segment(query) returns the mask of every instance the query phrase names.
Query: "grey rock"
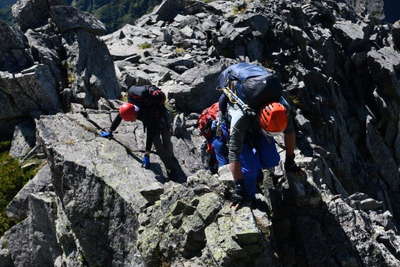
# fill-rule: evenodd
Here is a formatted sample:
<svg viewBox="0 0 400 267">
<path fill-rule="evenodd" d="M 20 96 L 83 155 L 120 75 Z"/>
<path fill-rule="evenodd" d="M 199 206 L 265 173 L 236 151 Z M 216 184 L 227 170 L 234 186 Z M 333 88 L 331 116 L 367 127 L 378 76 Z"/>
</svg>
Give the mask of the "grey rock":
<svg viewBox="0 0 400 267">
<path fill-rule="evenodd" d="M 142 189 L 141 189 L 140 193 L 145 199 L 151 203 L 155 203 L 156 201 L 160 199 L 160 196 L 164 191 L 163 187 L 160 184 L 156 183 L 152 183 L 152 184 Z"/>
<path fill-rule="evenodd" d="M 350 200 L 359 201 L 363 201 L 369 198 L 369 196 L 367 194 L 360 192 L 353 194 L 348 197 Z"/>
<path fill-rule="evenodd" d="M 184 85 L 165 86 L 168 93 L 168 97 L 175 99 L 177 108 L 184 111 L 191 112 L 199 112 L 214 102 L 218 99 L 219 93 L 215 90 L 216 86 L 216 80 L 219 74 L 225 67 L 224 63 L 220 63 L 212 66 L 200 65 L 185 72 L 179 79 Z M 202 75 L 197 75 L 202 72 Z"/>
<path fill-rule="evenodd" d="M 14 267 L 13 261 L 12 260 L 11 255 L 8 249 L 6 248 L 2 248 L 0 251 L 0 265 L 6 267 Z M 0 241 L 3 241 L 4 243 L 4 240 L 0 239 Z"/>
<path fill-rule="evenodd" d="M 217 221 L 208 226 L 205 230 L 205 232 L 207 243 L 207 247 L 210 251 L 213 258 L 217 263 L 218 266 L 227 266 L 236 262 L 240 262 L 241 266 L 245 266 L 247 264 L 251 264 L 254 259 L 254 253 L 256 256 L 259 251 L 253 249 L 257 246 L 259 249 L 259 245 L 246 247 L 246 245 L 242 247 L 234 238 L 234 234 L 231 229 L 234 229 L 234 224 L 231 217 L 225 216 L 223 217 L 219 217 Z M 235 219 L 239 219 L 241 217 L 235 217 Z"/>
<path fill-rule="evenodd" d="M 51 71 L 55 77 L 58 83 L 62 83 L 63 77 L 62 78 L 61 62 L 59 54 L 62 46 L 60 36 L 55 33 L 49 33 L 42 31 L 34 31 L 30 29 L 26 31 L 25 36 L 27 37 L 32 53 L 33 59 L 41 64 L 48 65 Z M 52 29 L 45 30 L 51 32 Z"/>
<path fill-rule="evenodd" d="M 3 259 L 7 262 L 11 258 L 12 262 L 11 266 L 17 266 L 32 265 L 32 253 L 30 249 L 29 239 L 25 237 L 29 236 L 29 228 L 31 220 L 29 217 L 20 223 L 14 226 L 5 233 L 0 240 L 2 244 Z"/>
<path fill-rule="evenodd" d="M 250 208 L 246 207 L 240 209 L 237 213 L 233 219 L 233 230 L 234 238 L 239 244 L 244 246 L 247 245 L 256 244 L 262 241 L 262 237 L 253 217 L 253 215 Z"/>
<path fill-rule="evenodd" d="M 371 64 L 371 74 L 374 80 L 380 85 L 380 89 L 385 94 L 392 96 L 400 96 L 399 81 L 396 75 L 396 70 L 400 65 L 400 53 L 392 48 L 388 47 L 384 47 L 378 50 L 368 52 L 368 63 Z"/>
<path fill-rule="evenodd" d="M 363 210 L 375 210 L 379 209 L 383 207 L 383 203 L 379 201 L 373 200 L 375 199 L 367 198 L 369 199 L 362 200 L 360 203 L 360 208 Z"/>
<path fill-rule="evenodd" d="M 36 65 L 29 70 L 25 70 L 25 73 L 13 74 L 5 72 L 0 72 L 0 87 L 2 88 L 0 91 L 0 101 L 2 108 L 0 111 L 0 128 L 4 128 L 13 129 L 15 125 L 19 122 L 16 118 L 25 118 L 34 117 L 38 114 L 53 114 L 61 111 L 61 105 L 58 94 L 58 85 L 48 66 L 42 65 Z"/>
<path fill-rule="evenodd" d="M 82 12 L 75 8 L 70 6 L 51 6 L 51 15 L 54 22 L 61 33 L 81 29 L 79 30 L 84 30 L 92 33 L 96 35 L 101 35 L 106 33 L 106 28 L 104 24 L 95 17 L 88 13 Z"/>
<path fill-rule="evenodd" d="M 262 62 L 262 61 L 264 57 L 263 48 L 263 44 L 257 39 L 252 39 L 251 41 L 247 43 L 247 48 L 246 46 L 247 51 L 247 55 L 248 55 L 251 61 L 255 61 Z"/>
<path fill-rule="evenodd" d="M 185 5 L 185 0 L 164 0 L 153 12 L 152 14 L 156 16 L 157 16 L 157 20 L 172 21 L 179 13 L 184 7 Z"/>
<path fill-rule="evenodd" d="M 185 26 L 184 28 L 180 30 L 180 33 L 186 38 L 192 38 L 194 33 L 193 29 L 189 26 Z"/>
<path fill-rule="evenodd" d="M 340 218 L 339 222 L 345 234 L 350 240 L 361 257 L 360 258 L 363 264 L 370 265 L 383 264 L 389 266 L 394 266 L 400 262 L 389 252 L 389 248 L 381 244 L 369 235 L 371 228 L 369 219 L 364 216 L 362 212 L 353 210 L 339 198 L 329 203 L 328 209 L 336 216 Z M 368 249 L 374 249 L 375 251 L 374 255 L 369 255 Z"/>
<path fill-rule="evenodd" d="M 66 235 L 70 226 L 70 223 L 61 209 L 60 203 L 54 193 L 43 193 L 31 194 L 29 198 L 29 211 L 28 216 L 24 221 L 7 231 L 2 238 L 2 243 L 7 244 L 8 250 L 13 262 L 13 266 L 24 266 L 28 265 L 35 266 L 57 266 L 60 264 L 66 266 L 83 266 L 82 258 L 83 256 L 80 250 L 79 245 L 72 233 L 69 231 L 69 241 Z M 62 255 L 63 248 L 69 255 Z"/>
<path fill-rule="evenodd" d="M 41 192 L 50 191 L 51 187 L 52 187 L 51 182 L 51 174 L 49 166 L 47 164 L 43 167 L 42 167 L 32 180 L 31 180 L 24 186 L 7 206 L 6 211 L 8 217 L 13 218 L 18 220 L 22 220 L 28 216 L 29 207 L 28 206 L 29 202 L 28 202 L 30 195 Z"/>
<path fill-rule="evenodd" d="M 349 2 L 351 1 L 347 1 L 354 7 L 357 14 L 364 16 L 368 14 L 369 15 L 379 20 L 383 20 L 385 18 L 385 14 L 384 9 L 385 1 L 381 0 L 376 1 L 368 0 L 356 0 L 356 1 Z"/>
<path fill-rule="evenodd" d="M 138 158 L 128 156 L 126 148 L 122 144 L 98 137 L 96 128 L 81 115 L 66 115 L 52 117 L 43 117 L 37 122 L 39 142 L 45 146 L 46 154 L 53 155 L 49 160 L 52 170 L 52 181 L 55 191 L 63 203 L 65 214 L 71 222 L 72 228 L 84 252 L 86 260 L 90 265 L 97 264 L 101 265 L 109 260 L 112 254 L 114 264 L 140 264 L 140 259 L 136 257 L 136 248 L 127 245 L 135 241 L 134 233 L 138 227 L 137 216 L 140 206 L 145 205 L 145 200 L 139 191 L 154 180 L 154 175 L 151 171 L 141 168 Z M 126 131 L 126 126 L 120 126 L 119 131 L 122 135 L 116 133 L 115 135 L 123 144 L 128 140 L 132 140 L 131 131 Z M 108 116 L 95 115 L 89 117 L 103 127 L 108 127 L 110 123 Z M 119 158 L 119 165 L 115 165 L 115 158 Z M 94 164 L 90 163 L 94 158 L 98 162 Z M 75 177 L 72 179 L 65 179 L 65 177 Z M 128 134 L 123 139 L 123 133 Z M 99 147 L 93 143 L 98 142 Z M 82 171 L 77 173 L 77 168 Z M 121 244 L 125 244 L 123 250 Z"/>
<path fill-rule="evenodd" d="M 222 206 L 222 202 L 220 198 L 214 193 L 208 193 L 199 198 L 199 205 L 197 206 L 197 210 L 201 218 L 206 222 L 213 218 L 216 214 L 221 208 Z"/>
<path fill-rule="evenodd" d="M 22 31 L 26 31 L 28 29 L 34 29 L 44 25 L 48 23 L 48 18 L 50 18 L 50 12 L 49 7 L 56 5 L 60 5 L 64 4 L 64 0 L 49 0 L 51 1 L 43 0 L 18 0 L 12 7 L 12 14 L 15 19 L 20 27 Z"/>
<path fill-rule="evenodd" d="M 121 89 L 117 81 L 115 69 L 112 59 L 105 44 L 101 41 L 93 34 L 83 30 L 79 30 L 75 33 L 67 33 L 64 37 L 65 42 L 64 46 L 67 52 L 67 62 L 68 68 L 67 70 L 70 76 L 70 82 L 74 95 L 78 95 L 80 93 L 85 93 L 85 98 L 83 103 L 85 107 L 91 107 L 95 108 L 97 105 L 97 101 L 102 97 L 109 99 L 116 99 L 120 97 Z"/>
<path fill-rule="evenodd" d="M 138 86 L 152 84 L 150 75 L 142 71 L 137 69 L 125 68 L 126 69 L 122 71 L 120 81 L 121 81 L 121 85 L 124 91 L 127 91 L 128 88 L 134 85 Z"/>
<path fill-rule="evenodd" d="M 0 20 L 0 71 L 6 71 L 14 73 L 18 72 L 33 65 L 33 59 L 28 49 L 28 43 L 25 36 L 17 29 L 11 27 L 4 22 Z"/>
<path fill-rule="evenodd" d="M 378 134 L 377 130 L 373 124 L 372 118 L 368 115 L 366 123 L 366 133 L 367 137 L 366 144 L 367 142 L 367 147 L 371 154 L 374 159 L 380 166 L 379 171 L 382 177 L 389 186 L 389 187 L 394 189 L 399 186 L 399 175 L 397 165 L 390 152 L 390 149 L 386 145 L 382 139 L 382 137 Z"/>
<path fill-rule="evenodd" d="M 235 18 L 234 23 L 235 27 L 245 27 L 250 26 L 253 32 L 257 33 L 255 35 L 257 35 L 262 36 L 266 34 L 270 28 L 270 22 L 269 18 L 263 15 L 259 14 L 253 14 L 249 13 L 251 14 L 241 14 Z"/>
<path fill-rule="evenodd" d="M 153 34 L 151 34 L 149 30 L 133 25 L 127 24 L 119 31 L 106 35 L 102 36 L 101 39 L 106 43 L 113 58 L 120 60 L 133 56 L 142 55 L 143 51 L 142 47 L 146 44 L 146 46 L 150 46 L 148 49 L 152 46 L 153 38 L 154 40 Z M 120 39 L 119 36 L 120 31 L 124 32 L 127 38 Z"/>
<path fill-rule="evenodd" d="M 175 25 L 182 28 L 186 26 L 196 26 L 199 22 L 198 18 L 195 16 L 186 16 L 179 14 L 174 18 L 174 25 Z"/>
<path fill-rule="evenodd" d="M 36 141 L 35 134 L 35 125 L 33 121 L 26 121 L 17 125 L 15 128 L 13 137 L 9 154 L 14 157 L 22 159 L 24 156 L 28 154 L 35 145 Z"/>
<path fill-rule="evenodd" d="M 343 43 L 347 50 L 351 50 L 360 45 L 362 45 L 366 38 L 362 25 L 355 24 L 350 21 L 339 21 L 334 25 L 334 29 Z"/>
<path fill-rule="evenodd" d="M 392 31 L 393 41 L 395 45 L 395 47 L 399 52 L 400 50 L 400 20 L 394 23 L 392 27 Z"/>
</svg>

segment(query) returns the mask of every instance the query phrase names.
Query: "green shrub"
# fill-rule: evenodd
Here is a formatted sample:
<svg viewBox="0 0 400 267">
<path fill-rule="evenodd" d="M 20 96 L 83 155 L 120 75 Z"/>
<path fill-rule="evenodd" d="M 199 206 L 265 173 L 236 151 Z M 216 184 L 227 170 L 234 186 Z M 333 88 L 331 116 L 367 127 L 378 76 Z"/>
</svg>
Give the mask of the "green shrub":
<svg viewBox="0 0 400 267">
<path fill-rule="evenodd" d="M 175 52 L 178 54 L 184 54 L 186 51 L 184 48 L 178 47 L 175 49 Z"/>
<path fill-rule="evenodd" d="M 152 47 L 152 45 L 150 43 L 146 42 L 141 44 L 140 44 L 137 46 L 141 49 L 147 49 Z"/>
<path fill-rule="evenodd" d="M 10 146 L 10 142 L 0 142 L 0 237 L 11 227 L 17 222 L 13 220 L 8 218 L 5 213 L 5 209 L 7 205 L 24 185 L 36 174 L 38 168 L 31 168 L 26 170 L 22 170 L 18 160 L 13 158 L 8 154 Z"/>
</svg>

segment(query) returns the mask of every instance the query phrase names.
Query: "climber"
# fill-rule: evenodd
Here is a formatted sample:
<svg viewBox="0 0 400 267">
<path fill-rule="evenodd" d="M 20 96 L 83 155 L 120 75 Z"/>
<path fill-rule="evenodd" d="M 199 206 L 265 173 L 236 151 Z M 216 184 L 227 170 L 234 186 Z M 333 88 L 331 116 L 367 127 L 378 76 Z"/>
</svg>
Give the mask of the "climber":
<svg viewBox="0 0 400 267">
<path fill-rule="evenodd" d="M 210 170 L 212 173 L 216 173 L 219 167 L 225 166 L 228 162 L 227 157 L 227 147 L 226 143 L 229 138 L 229 135 L 227 127 L 225 123 L 221 124 L 217 118 L 220 117 L 219 112 L 219 104 L 220 103 L 216 102 L 209 107 L 203 110 L 199 117 L 197 125 L 201 135 L 205 138 L 204 142 L 201 149 L 202 155 L 202 160 L 204 165 L 206 169 Z"/>
<path fill-rule="evenodd" d="M 147 169 L 150 168 L 150 155 L 153 143 L 159 156 L 163 162 L 167 170 L 168 176 L 182 176 L 183 173 L 176 158 L 175 158 L 171 141 L 171 137 L 168 117 L 168 113 L 164 105 L 166 98 L 165 94 L 158 87 L 151 85 L 147 85 L 143 86 L 133 86 L 128 89 L 128 103 L 124 103 L 119 109 L 119 113 L 113 121 L 109 131 L 102 131 L 100 135 L 107 138 L 112 136 L 113 132 L 117 129 L 122 120 L 129 121 L 134 121 L 138 119 L 142 121 L 144 126 L 145 132 L 147 130 L 145 151 L 142 163 L 142 166 Z"/>
<path fill-rule="evenodd" d="M 286 172 L 292 172 L 300 174 L 302 170 L 294 162 L 295 136 L 294 127 L 289 104 L 282 95 L 282 86 L 275 72 L 254 64 L 240 63 L 229 67 L 220 74 L 217 89 L 224 91 L 219 100 L 220 114 L 230 119 L 229 126 L 230 137 L 228 143 L 228 151 L 229 167 L 235 181 L 235 188 L 232 198 L 234 204 L 238 204 L 245 200 L 253 200 L 256 192 L 256 181 L 261 169 L 271 169 L 279 164 L 280 158 L 276 148 L 273 136 L 284 133 L 284 140 L 286 148 L 286 160 L 284 166 Z"/>
</svg>

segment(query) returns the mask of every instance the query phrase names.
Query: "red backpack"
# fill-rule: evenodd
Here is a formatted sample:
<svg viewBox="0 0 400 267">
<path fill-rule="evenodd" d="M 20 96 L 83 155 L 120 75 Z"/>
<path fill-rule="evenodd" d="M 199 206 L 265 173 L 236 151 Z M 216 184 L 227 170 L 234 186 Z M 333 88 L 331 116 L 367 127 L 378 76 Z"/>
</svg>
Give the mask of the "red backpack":
<svg viewBox="0 0 400 267">
<path fill-rule="evenodd" d="M 208 139 L 212 137 L 211 129 L 211 125 L 214 120 L 216 120 L 218 114 L 219 108 L 219 103 L 217 102 L 215 103 L 209 107 L 203 110 L 198 120 L 198 127 L 200 131 L 201 135 Z"/>
</svg>

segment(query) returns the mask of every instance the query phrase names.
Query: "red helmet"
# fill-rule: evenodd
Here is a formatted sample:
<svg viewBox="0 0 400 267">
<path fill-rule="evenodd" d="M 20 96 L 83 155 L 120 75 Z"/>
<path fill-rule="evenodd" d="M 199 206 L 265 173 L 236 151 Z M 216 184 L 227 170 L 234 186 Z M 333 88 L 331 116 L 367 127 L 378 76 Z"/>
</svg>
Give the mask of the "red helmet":
<svg viewBox="0 0 400 267">
<path fill-rule="evenodd" d="M 274 103 L 269 103 L 264 106 L 260 111 L 258 115 L 259 119 L 259 124 L 262 129 L 268 132 L 273 133 L 278 133 L 283 132 L 286 128 L 288 123 L 288 119 L 287 110 L 283 105 L 277 102 L 272 102 Z"/>
<path fill-rule="evenodd" d="M 126 121 L 135 121 L 137 117 L 137 112 L 135 107 L 136 106 L 130 103 L 124 103 L 119 109 L 119 113 L 122 119 Z"/>
</svg>

